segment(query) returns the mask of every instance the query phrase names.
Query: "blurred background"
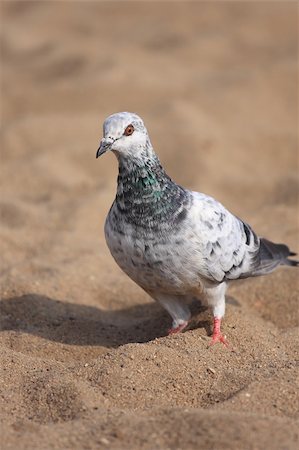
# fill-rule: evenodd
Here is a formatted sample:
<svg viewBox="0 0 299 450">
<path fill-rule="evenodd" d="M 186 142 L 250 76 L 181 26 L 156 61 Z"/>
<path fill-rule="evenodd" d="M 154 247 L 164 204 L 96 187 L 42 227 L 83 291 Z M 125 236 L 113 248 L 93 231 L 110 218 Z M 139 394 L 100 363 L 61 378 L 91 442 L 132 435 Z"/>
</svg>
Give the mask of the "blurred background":
<svg viewBox="0 0 299 450">
<path fill-rule="evenodd" d="M 1 91 L 2 114 L 1 121 L 1 220 L 0 235 L 3 240 L 3 272 L 5 292 L 26 292 L 33 288 L 77 297 L 87 276 L 94 280 L 93 301 L 98 302 L 99 290 L 103 293 L 102 279 L 131 283 L 118 270 L 108 252 L 103 238 L 103 222 L 115 195 L 117 164 L 112 153 L 96 161 L 95 156 L 102 133 L 102 123 L 106 116 L 118 111 L 133 111 L 143 117 L 153 144 L 169 175 L 179 183 L 214 196 L 271 240 L 284 240 L 296 247 L 296 218 L 298 151 L 298 19 L 296 2 L 176 2 L 10 1 L 1 3 L 2 16 Z"/>
<path fill-rule="evenodd" d="M 298 275 L 295 269 L 283 268 L 266 277 L 237 282 L 229 288 L 223 329 L 236 353 L 218 346 L 206 348 L 210 323 L 209 311 L 199 312 L 196 329 L 172 338 L 163 338 L 171 321 L 166 313 L 122 273 L 110 255 L 104 239 L 104 221 L 116 193 L 117 161 L 112 153 L 96 160 L 96 153 L 102 134 L 102 124 L 107 115 L 124 110 L 136 112 L 144 119 L 154 146 L 169 175 L 184 186 L 212 195 L 254 227 L 255 231 L 273 241 L 284 242 L 298 253 L 298 2 L 288 1 L 141 2 L 125 1 L 1 1 L 1 129 L 0 228 L 1 254 L 0 281 L 0 348 L 2 384 L 0 418 L 4 420 L 3 437 L 8 449 L 73 448 L 198 448 L 198 441 L 205 448 L 294 448 L 297 434 L 295 357 L 298 317 Z"/>
</svg>

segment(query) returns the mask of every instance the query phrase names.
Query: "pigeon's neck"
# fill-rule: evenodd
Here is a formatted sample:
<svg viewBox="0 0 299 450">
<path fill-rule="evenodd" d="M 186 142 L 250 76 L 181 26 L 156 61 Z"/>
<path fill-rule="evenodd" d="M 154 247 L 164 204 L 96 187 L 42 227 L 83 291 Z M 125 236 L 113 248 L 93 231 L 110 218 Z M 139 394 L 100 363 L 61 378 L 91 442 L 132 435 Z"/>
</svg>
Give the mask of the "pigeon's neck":
<svg viewBox="0 0 299 450">
<path fill-rule="evenodd" d="M 183 188 L 172 181 L 163 168 L 157 156 L 154 153 L 150 158 L 146 159 L 141 163 L 139 159 L 138 164 L 130 161 L 119 159 L 119 170 L 117 192 L 115 202 L 117 208 L 127 221 L 139 227 L 148 228 L 159 228 L 162 224 L 167 222 L 170 226 L 175 223 L 180 222 L 186 215 L 185 208 L 190 202 L 190 193 Z"/>
<path fill-rule="evenodd" d="M 158 157 L 155 155 L 152 157 L 147 159 L 135 161 L 122 159 L 119 159 L 119 168 L 117 192 L 116 200 L 122 201 L 130 203 L 141 198 L 144 201 L 156 201 L 164 193 L 166 185 L 172 185 L 176 186 L 167 175 L 159 161 Z"/>
</svg>

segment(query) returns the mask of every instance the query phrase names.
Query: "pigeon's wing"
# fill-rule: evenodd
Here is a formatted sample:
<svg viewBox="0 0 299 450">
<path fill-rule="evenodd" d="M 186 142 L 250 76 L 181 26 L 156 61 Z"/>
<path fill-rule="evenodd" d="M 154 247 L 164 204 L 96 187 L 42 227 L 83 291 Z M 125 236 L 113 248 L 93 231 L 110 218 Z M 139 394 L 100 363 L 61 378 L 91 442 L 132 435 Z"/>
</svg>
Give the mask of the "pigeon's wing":
<svg viewBox="0 0 299 450">
<path fill-rule="evenodd" d="M 280 264 L 295 265 L 299 263 L 286 258 L 293 255 L 285 244 L 275 244 L 263 238 L 259 238 L 250 226 L 226 210 L 221 204 L 210 197 L 197 193 L 193 195 L 195 200 L 193 205 L 194 211 L 193 216 L 197 221 L 195 225 L 201 244 L 201 254 L 203 258 L 202 268 L 204 276 L 210 280 L 219 282 L 241 278 L 262 275 L 271 272 Z"/>
</svg>

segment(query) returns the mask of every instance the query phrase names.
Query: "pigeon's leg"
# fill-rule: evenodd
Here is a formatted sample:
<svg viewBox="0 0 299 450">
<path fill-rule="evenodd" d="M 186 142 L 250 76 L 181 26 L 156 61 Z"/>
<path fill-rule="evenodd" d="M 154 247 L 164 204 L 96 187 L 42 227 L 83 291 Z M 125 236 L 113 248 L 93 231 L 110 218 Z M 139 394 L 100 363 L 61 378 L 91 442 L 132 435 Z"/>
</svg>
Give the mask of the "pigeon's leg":
<svg viewBox="0 0 299 450">
<path fill-rule="evenodd" d="M 190 310 L 188 306 L 184 301 L 184 296 L 174 296 L 162 294 L 155 294 L 153 295 L 151 294 L 154 299 L 159 302 L 164 309 L 169 313 L 173 320 L 171 329 L 168 330 L 168 334 L 174 334 L 180 332 L 187 327 L 191 314 Z"/>
<path fill-rule="evenodd" d="M 221 332 L 221 321 L 224 315 L 225 311 L 225 299 L 226 283 L 222 283 L 216 286 L 205 288 L 205 297 L 207 302 L 212 309 L 214 320 L 213 325 L 213 329 L 212 340 L 210 345 L 214 345 L 215 343 L 219 342 L 228 347 L 228 342 Z"/>
</svg>

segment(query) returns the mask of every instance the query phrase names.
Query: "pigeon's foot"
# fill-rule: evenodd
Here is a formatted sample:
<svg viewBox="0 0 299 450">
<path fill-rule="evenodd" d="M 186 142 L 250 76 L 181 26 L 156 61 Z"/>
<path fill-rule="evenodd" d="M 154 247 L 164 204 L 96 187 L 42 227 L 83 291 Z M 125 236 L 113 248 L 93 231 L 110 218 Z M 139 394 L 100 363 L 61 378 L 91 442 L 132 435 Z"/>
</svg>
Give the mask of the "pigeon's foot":
<svg viewBox="0 0 299 450">
<path fill-rule="evenodd" d="M 222 333 L 217 333 L 219 334 L 213 334 L 212 339 L 209 345 L 212 346 L 219 342 L 220 343 L 221 343 L 227 347 L 229 346 L 228 342 L 225 337 L 225 336 L 222 335 Z"/>
<path fill-rule="evenodd" d="M 213 331 L 212 340 L 210 343 L 211 346 L 214 345 L 219 342 L 220 343 L 221 343 L 227 347 L 229 346 L 228 341 L 227 343 L 226 337 L 222 334 L 220 329 L 221 327 L 221 319 L 217 318 L 214 318 L 214 324 Z"/>
<path fill-rule="evenodd" d="M 182 332 L 187 326 L 189 322 L 187 321 L 183 321 L 185 322 L 180 323 L 178 326 L 170 328 L 168 331 L 168 335 L 176 334 Z"/>
</svg>

